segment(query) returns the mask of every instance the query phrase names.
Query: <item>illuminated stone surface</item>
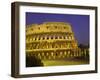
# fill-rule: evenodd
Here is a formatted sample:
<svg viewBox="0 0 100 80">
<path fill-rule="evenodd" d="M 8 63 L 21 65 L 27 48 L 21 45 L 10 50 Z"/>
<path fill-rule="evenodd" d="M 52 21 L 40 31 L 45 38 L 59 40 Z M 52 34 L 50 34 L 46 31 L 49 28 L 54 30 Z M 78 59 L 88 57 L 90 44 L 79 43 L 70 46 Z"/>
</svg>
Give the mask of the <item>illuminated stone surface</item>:
<svg viewBox="0 0 100 80">
<path fill-rule="evenodd" d="M 82 51 L 79 47 L 78 49 L 78 43 L 76 39 L 75 40 L 74 32 L 73 32 L 70 24 L 69 23 L 59 22 L 46 22 L 42 24 L 35 24 L 27 25 L 26 30 L 26 55 L 29 56 L 34 56 L 38 58 L 43 61 L 47 60 L 51 60 L 64 59 L 68 58 L 81 57 L 83 54 L 82 55 Z M 88 50 L 83 50 L 83 53 L 86 54 L 84 53 Z"/>
</svg>

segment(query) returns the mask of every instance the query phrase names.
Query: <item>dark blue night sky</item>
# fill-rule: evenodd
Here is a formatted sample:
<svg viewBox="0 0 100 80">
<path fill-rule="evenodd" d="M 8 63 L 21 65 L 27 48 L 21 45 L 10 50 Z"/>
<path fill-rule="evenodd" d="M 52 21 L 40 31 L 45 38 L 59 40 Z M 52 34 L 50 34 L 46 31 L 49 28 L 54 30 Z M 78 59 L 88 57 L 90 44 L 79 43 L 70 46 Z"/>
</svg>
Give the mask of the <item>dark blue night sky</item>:
<svg viewBox="0 0 100 80">
<path fill-rule="evenodd" d="M 43 13 L 32 13 L 26 12 L 26 25 L 33 24 L 33 23 L 38 24 L 40 24 L 44 22 L 67 22 L 71 24 L 72 26 L 72 30 L 73 30 L 75 34 L 75 38 L 77 39 L 79 44 L 87 44 L 85 45 L 89 44 L 89 15 L 79 15 L 65 14 L 57 14 Z"/>
</svg>

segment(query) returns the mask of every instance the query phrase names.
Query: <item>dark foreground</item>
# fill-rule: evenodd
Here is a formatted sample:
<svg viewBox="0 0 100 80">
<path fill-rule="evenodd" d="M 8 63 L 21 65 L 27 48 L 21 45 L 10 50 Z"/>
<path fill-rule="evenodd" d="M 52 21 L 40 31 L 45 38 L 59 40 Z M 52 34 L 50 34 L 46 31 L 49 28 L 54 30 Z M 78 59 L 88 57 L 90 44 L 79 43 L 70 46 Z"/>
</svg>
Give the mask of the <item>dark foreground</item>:
<svg viewBox="0 0 100 80">
<path fill-rule="evenodd" d="M 44 60 L 38 59 L 36 57 L 36 59 L 32 57 L 33 58 L 30 57 L 26 59 L 26 67 L 33 67 L 46 66 L 56 66 L 69 65 L 76 65 L 89 64 L 89 57 L 88 59 L 89 55 L 88 57 L 75 57 L 73 58 L 69 57 L 71 58 L 59 59 L 48 59 Z"/>
</svg>

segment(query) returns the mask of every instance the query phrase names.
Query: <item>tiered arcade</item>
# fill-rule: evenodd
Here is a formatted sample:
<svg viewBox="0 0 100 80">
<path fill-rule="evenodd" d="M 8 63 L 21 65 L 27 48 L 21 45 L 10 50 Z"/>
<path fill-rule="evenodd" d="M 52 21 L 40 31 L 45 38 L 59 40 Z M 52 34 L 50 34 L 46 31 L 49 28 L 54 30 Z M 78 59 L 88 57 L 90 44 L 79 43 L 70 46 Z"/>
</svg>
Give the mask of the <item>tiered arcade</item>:
<svg viewBox="0 0 100 80">
<path fill-rule="evenodd" d="M 59 22 L 44 22 L 46 23 L 38 24 L 32 24 L 27 26 L 26 29 L 26 55 L 29 56 L 35 56 L 40 59 L 42 60 L 43 59 L 56 59 L 65 58 L 69 57 L 80 56 L 79 52 L 77 51 L 79 51 L 78 44 L 76 40 L 73 32 L 71 28 L 71 25 L 69 23 Z"/>
</svg>

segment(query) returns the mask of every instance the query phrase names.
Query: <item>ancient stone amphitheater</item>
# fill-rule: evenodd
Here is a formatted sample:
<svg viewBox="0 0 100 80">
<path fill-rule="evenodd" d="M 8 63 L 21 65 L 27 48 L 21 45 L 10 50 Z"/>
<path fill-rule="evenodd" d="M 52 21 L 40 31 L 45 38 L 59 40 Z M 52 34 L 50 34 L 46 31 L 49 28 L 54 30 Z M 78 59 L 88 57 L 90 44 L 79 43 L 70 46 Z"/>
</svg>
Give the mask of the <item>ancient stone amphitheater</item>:
<svg viewBox="0 0 100 80">
<path fill-rule="evenodd" d="M 78 47 L 78 43 L 76 39 L 75 40 L 75 36 L 70 24 L 69 23 L 59 22 L 45 22 L 41 24 L 35 24 L 27 25 L 26 30 L 26 55 L 29 56 L 35 56 L 40 59 L 42 60 L 49 59 L 61 59 L 71 57 L 81 56 L 80 51 L 80 49 Z"/>
</svg>

